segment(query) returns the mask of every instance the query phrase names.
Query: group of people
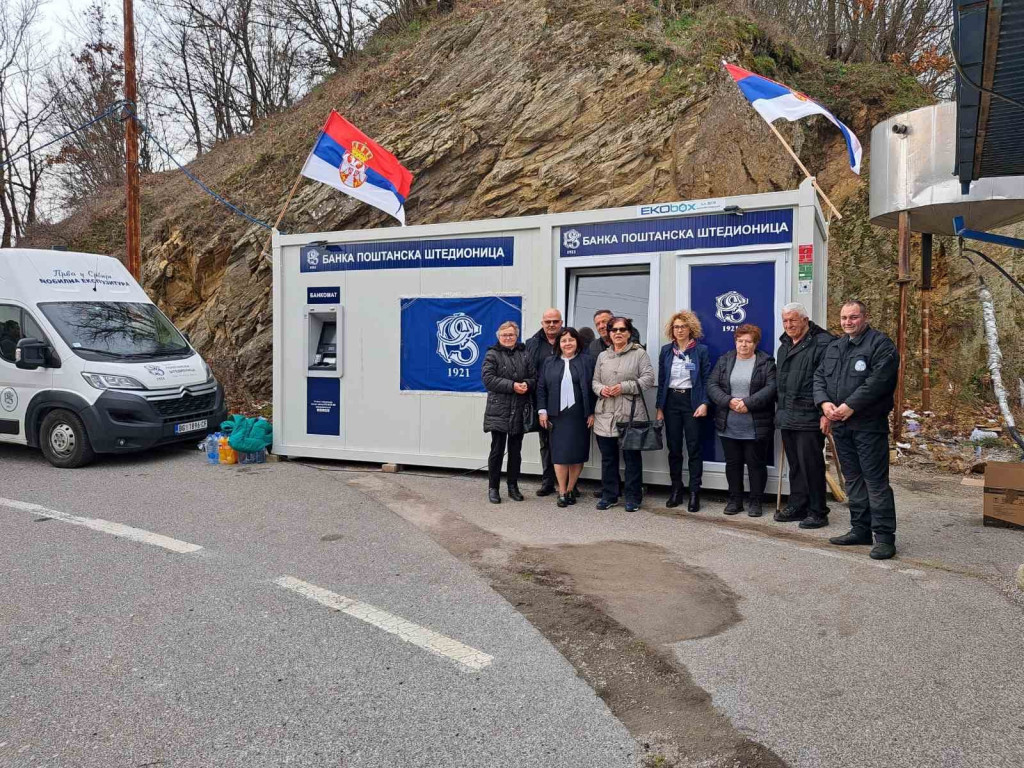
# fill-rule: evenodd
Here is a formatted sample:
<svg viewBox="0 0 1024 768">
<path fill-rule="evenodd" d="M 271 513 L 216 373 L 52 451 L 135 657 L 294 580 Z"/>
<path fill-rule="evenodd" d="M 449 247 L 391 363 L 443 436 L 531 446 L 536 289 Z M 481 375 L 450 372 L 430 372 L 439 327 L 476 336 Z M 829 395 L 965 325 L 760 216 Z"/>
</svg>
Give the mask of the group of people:
<svg viewBox="0 0 1024 768">
<path fill-rule="evenodd" d="M 668 342 L 659 350 L 658 376 L 631 320 L 604 309 L 595 313 L 593 341 L 572 327 L 563 327 L 561 312 L 553 308 L 543 312 L 541 329 L 522 344 L 518 324 L 509 320 L 498 329 L 498 341 L 485 354 L 482 376 L 488 393 L 483 429 L 492 435 L 489 462 L 489 501 L 499 504 L 502 461 L 507 452 L 507 493 L 512 500 L 524 500 L 518 485 L 524 434 L 538 430 L 543 474 L 538 496 L 556 495 L 559 508 L 577 504 L 579 475 L 589 458 L 592 430 L 601 456 L 601 486 L 596 507 L 603 511 L 623 501 L 627 511 L 639 510 L 643 497 L 642 451 L 619 448 L 623 426 L 650 420 L 643 393 L 657 384 L 656 421 L 663 423 L 671 483 L 667 506 L 699 511 L 703 471 L 700 424 L 711 416 L 724 453 L 728 493 L 725 515 L 761 516 L 775 429 L 779 428 L 789 468 L 790 493 L 786 509 L 774 513 L 776 522 L 798 522 L 802 529 L 828 526 L 824 452 L 825 437 L 831 433 L 845 478 L 851 516 L 851 531 L 829 540 L 835 545 L 874 544 L 870 557 L 884 560 L 895 555 L 895 505 L 889 481 L 888 418 L 898 375 L 899 357 L 891 338 L 869 326 L 867 309 L 861 301 L 849 301 L 840 310 L 841 338 L 812 323 L 803 304 L 789 303 L 782 308 L 783 332 L 776 357 L 758 349 L 762 334 L 757 325 L 743 324 L 734 329 L 734 347 L 712 365 L 699 318 L 689 310 L 676 311 L 664 328 Z M 624 481 L 620 479 L 620 455 L 625 468 Z M 682 482 L 685 462 L 689 484 Z M 745 469 L 750 490 L 744 493 Z"/>
</svg>

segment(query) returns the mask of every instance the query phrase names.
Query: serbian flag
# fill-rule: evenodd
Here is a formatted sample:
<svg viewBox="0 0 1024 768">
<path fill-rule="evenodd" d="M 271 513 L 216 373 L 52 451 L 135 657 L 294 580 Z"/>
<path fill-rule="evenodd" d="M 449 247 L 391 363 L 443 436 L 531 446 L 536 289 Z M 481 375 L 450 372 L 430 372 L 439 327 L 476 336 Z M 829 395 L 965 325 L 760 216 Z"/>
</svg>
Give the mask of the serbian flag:
<svg viewBox="0 0 1024 768">
<path fill-rule="evenodd" d="M 803 94 L 777 82 L 753 73 L 737 66 L 723 62 L 725 67 L 734 80 L 745 97 L 749 100 L 756 111 L 769 123 L 781 118 L 793 121 L 816 114 L 824 116 L 838 128 L 846 140 L 850 165 L 855 173 L 860 174 L 862 155 L 862 147 L 856 136 L 826 108 Z"/>
<path fill-rule="evenodd" d="M 409 192 L 413 176 L 393 155 L 364 134 L 333 109 L 302 170 L 302 175 L 329 185 L 347 194 L 384 211 L 405 224 L 404 204 Z"/>
</svg>

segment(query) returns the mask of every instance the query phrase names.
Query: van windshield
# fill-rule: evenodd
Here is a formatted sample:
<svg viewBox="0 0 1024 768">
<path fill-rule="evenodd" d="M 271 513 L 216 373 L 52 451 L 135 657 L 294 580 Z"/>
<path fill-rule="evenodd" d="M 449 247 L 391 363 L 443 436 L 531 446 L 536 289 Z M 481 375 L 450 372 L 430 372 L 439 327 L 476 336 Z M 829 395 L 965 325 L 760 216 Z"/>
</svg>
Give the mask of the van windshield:
<svg viewBox="0 0 1024 768">
<path fill-rule="evenodd" d="M 155 305 L 147 303 L 107 302 L 59 302 L 39 304 L 40 309 L 70 348 L 81 357 L 92 360 L 137 359 L 184 357 L 192 354 L 191 348 L 181 334 Z"/>
</svg>

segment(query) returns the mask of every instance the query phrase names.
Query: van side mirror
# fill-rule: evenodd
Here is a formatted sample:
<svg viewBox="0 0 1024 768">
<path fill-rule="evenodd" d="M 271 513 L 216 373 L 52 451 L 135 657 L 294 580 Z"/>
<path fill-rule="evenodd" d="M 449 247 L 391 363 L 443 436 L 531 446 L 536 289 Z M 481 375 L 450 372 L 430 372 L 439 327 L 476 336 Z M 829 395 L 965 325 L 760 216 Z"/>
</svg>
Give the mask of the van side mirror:
<svg viewBox="0 0 1024 768">
<path fill-rule="evenodd" d="M 41 367 L 45 367 L 51 352 L 50 346 L 44 342 L 30 337 L 25 337 L 18 341 L 15 353 L 15 363 L 17 368 L 24 370 L 34 370 Z"/>
</svg>

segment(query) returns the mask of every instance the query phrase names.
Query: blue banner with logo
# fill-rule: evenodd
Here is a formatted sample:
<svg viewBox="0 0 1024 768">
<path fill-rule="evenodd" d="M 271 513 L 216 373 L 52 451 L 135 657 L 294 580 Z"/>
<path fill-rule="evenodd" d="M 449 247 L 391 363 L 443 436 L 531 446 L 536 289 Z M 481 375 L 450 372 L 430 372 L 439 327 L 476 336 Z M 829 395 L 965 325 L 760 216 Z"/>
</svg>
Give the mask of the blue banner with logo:
<svg viewBox="0 0 1024 768">
<path fill-rule="evenodd" d="M 569 257 L 628 254 L 715 248 L 731 248 L 741 246 L 787 244 L 793 241 L 793 211 L 788 209 L 754 211 L 740 215 L 728 213 L 630 221 L 565 227 L 561 228 L 560 257 Z"/>
<path fill-rule="evenodd" d="M 336 436 L 340 435 L 340 380 L 336 378 L 312 378 L 307 378 L 307 434 L 331 435 Z"/>
<path fill-rule="evenodd" d="M 388 241 L 325 245 L 305 246 L 300 249 L 300 272 L 318 272 L 399 269 L 414 268 L 491 267 L 512 266 L 514 259 L 514 237 L 509 237 L 474 238 Z"/>
<path fill-rule="evenodd" d="M 769 354 L 774 353 L 774 341 L 781 331 L 776 328 L 775 293 L 775 264 L 771 262 L 740 264 L 690 266 L 690 307 L 700 320 L 704 335 L 702 342 L 707 345 L 712 367 L 721 355 L 735 348 L 734 332 L 739 325 L 752 324 L 759 327 L 762 334 L 758 348 Z M 702 426 L 702 439 L 703 453 L 706 460 L 724 461 L 724 455 L 715 433 L 713 418 L 708 418 Z"/>
<path fill-rule="evenodd" d="M 467 298 L 413 298 L 401 300 L 401 346 L 400 389 L 408 391 L 485 392 L 481 376 L 482 362 L 487 349 L 497 342 L 496 333 L 502 323 L 511 320 L 522 326 L 522 298 L 514 296 L 495 296 Z"/>
</svg>

